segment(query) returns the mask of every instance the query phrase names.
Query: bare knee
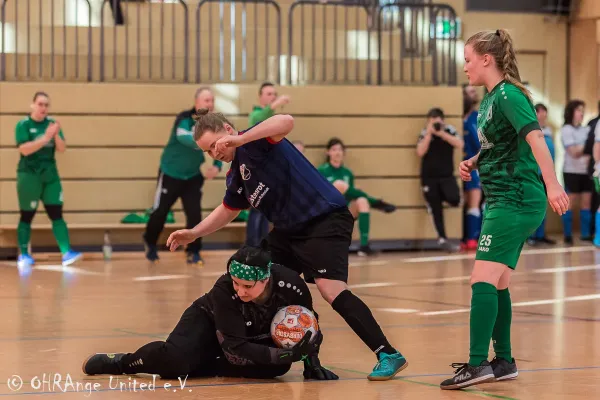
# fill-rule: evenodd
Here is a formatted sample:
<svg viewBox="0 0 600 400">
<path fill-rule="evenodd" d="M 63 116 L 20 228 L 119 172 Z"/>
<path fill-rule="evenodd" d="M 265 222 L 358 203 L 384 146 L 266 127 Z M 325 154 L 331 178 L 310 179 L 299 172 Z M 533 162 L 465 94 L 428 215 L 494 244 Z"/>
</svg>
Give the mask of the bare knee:
<svg viewBox="0 0 600 400">
<path fill-rule="evenodd" d="M 339 191 L 343 194 L 348 190 L 349 186 L 347 183 L 341 180 L 337 180 L 333 182 L 333 186 Z"/>
<path fill-rule="evenodd" d="M 343 291 L 347 289 L 347 285 L 345 282 L 341 281 L 320 278 L 315 280 L 315 282 L 319 291 L 324 299 L 330 304 L 332 304 L 336 297 Z"/>
<path fill-rule="evenodd" d="M 510 270 L 506 265 L 497 262 L 477 260 L 475 263 L 471 276 L 470 283 L 471 285 L 482 282 L 490 284 L 497 288 L 499 287 L 499 284 L 504 273 Z M 508 283 L 510 279 L 510 275 L 508 276 Z"/>
<path fill-rule="evenodd" d="M 356 202 L 357 208 L 359 213 L 368 213 L 370 209 L 369 203 L 367 199 L 365 197 L 361 197 L 357 199 L 356 198 Z"/>
</svg>

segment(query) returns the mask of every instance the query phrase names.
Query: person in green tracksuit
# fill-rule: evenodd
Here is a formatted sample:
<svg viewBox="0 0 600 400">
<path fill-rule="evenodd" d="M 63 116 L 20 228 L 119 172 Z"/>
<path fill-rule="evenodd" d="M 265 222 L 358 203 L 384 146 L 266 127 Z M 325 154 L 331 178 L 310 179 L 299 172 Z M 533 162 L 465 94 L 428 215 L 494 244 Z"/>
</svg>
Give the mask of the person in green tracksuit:
<svg viewBox="0 0 600 400">
<path fill-rule="evenodd" d="M 182 204 L 186 218 L 186 226 L 190 229 L 201 222 L 201 205 L 202 189 L 205 179 L 213 179 L 220 171 L 223 164 L 215 159 L 204 177 L 200 169 L 201 165 L 206 161 L 204 154 L 193 139 L 193 133 L 195 122 L 192 117 L 198 109 L 206 108 L 212 111 L 214 107 L 214 96 L 211 90 L 205 86 L 196 91 L 194 108 L 182 112 L 177 116 L 168 141 L 161 156 L 159 172 L 153 207 L 143 237 L 146 250 L 146 258 L 152 262 L 158 261 L 157 241 L 164 227 L 169 211 L 178 198 L 181 198 Z M 203 264 L 200 252 L 202 243 L 199 239 L 188 245 L 186 251 L 188 264 Z"/>
<path fill-rule="evenodd" d="M 275 115 L 275 110 L 284 105 L 289 104 L 290 98 L 285 95 L 278 96 L 275 88 L 273 84 L 269 82 L 264 82 L 259 89 L 259 105 L 253 107 L 252 111 L 249 115 L 249 126 L 251 127 Z M 245 244 L 251 246 L 258 247 L 269 231 L 269 223 L 266 217 L 253 207 L 251 207 L 247 217 L 246 234 L 246 240 Z"/>
<path fill-rule="evenodd" d="M 63 207 L 63 192 L 55 157 L 55 151 L 64 152 L 66 148 L 65 138 L 59 123 L 48 116 L 50 102 L 48 94 L 42 92 L 38 92 L 34 95 L 31 114 L 17 123 L 15 130 L 16 143 L 20 156 L 17 168 L 17 191 L 20 213 L 20 219 L 17 230 L 18 243 L 19 247 L 18 266 L 22 268 L 30 267 L 36 262 L 29 253 L 29 248 L 31 233 L 31 224 L 35 215 L 40 200 L 43 202 L 46 212 L 52 223 L 52 229 L 62 255 L 62 262 L 65 266 L 74 263 L 82 257 L 81 253 L 71 250 L 68 229 L 62 215 Z"/>
<path fill-rule="evenodd" d="M 354 217 L 358 218 L 358 222 L 360 235 L 360 248 L 358 254 L 361 256 L 373 255 L 373 251 L 369 243 L 370 217 L 370 207 L 388 213 L 396 211 L 396 206 L 370 196 L 363 191 L 355 187 L 354 182 L 354 176 L 351 170 L 344 166 L 343 161 L 345 150 L 345 145 L 339 138 L 331 138 L 327 144 L 327 161 L 318 167 L 318 171 L 342 193 L 348 202 L 349 209 Z"/>
</svg>

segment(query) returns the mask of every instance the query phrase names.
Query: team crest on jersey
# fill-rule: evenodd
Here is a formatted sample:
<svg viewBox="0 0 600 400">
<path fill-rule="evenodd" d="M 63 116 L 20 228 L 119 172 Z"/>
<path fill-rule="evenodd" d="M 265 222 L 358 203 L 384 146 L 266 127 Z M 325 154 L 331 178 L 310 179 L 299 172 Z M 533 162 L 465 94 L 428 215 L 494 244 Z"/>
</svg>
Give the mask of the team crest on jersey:
<svg viewBox="0 0 600 400">
<path fill-rule="evenodd" d="M 490 143 L 484 134 L 481 128 L 479 128 L 478 131 L 478 137 L 481 145 L 481 149 L 490 149 L 495 146 L 494 145 L 493 143 Z"/>
<path fill-rule="evenodd" d="M 243 165 L 240 165 L 240 172 L 242 179 L 246 181 L 250 179 L 251 175 L 251 173 L 249 169 L 247 168 L 245 164 L 241 164 Z"/>
<path fill-rule="evenodd" d="M 486 116 L 486 120 L 489 121 L 492 119 L 493 111 L 492 112 L 493 106 L 494 105 L 490 105 L 487 112 Z"/>
</svg>

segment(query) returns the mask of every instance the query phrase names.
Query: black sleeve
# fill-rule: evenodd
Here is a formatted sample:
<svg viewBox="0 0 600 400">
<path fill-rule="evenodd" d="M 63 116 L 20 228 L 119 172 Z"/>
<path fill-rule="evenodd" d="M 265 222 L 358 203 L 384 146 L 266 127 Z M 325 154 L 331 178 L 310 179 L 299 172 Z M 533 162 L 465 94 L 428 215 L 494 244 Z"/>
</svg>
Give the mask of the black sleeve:
<svg viewBox="0 0 600 400">
<path fill-rule="evenodd" d="M 241 365 L 256 364 L 291 364 L 290 357 L 285 357 L 284 354 L 289 354 L 290 350 L 286 350 L 248 342 L 245 335 L 246 332 L 244 319 L 231 294 L 226 291 L 222 288 L 215 286 L 211 292 L 214 306 L 215 325 L 217 332 L 217 336 L 223 350 L 230 362 Z"/>
<path fill-rule="evenodd" d="M 312 296 L 308 287 L 306 283 L 299 275 L 292 271 L 290 271 L 291 273 L 288 278 L 292 287 L 294 294 L 291 300 L 290 305 L 299 305 L 305 307 L 313 312 L 318 320 L 318 315 L 313 307 L 313 303 Z M 296 290 L 293 290 L 294 286 L 296 287 Z"/>
</svg>

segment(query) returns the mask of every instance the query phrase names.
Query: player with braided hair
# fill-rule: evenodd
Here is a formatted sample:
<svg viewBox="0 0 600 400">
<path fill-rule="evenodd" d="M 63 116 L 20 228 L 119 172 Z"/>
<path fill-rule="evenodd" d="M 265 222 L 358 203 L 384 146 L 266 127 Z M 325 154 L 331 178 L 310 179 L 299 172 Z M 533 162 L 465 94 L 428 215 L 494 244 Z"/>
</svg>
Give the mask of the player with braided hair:
<svg viewBox="0 0 600 400">
<path fill-rule="evenodd" d="M 487 203 L 474 266 L 471 276 L 472 293 L 470 316 L 470 355 L 468 363 L 451 364 L 456 369 L 455 376 L 442 382 L 441 389 L 460 389 L 480 383 L 516 378 L 518 373 L 515 361 L 511 354 L 510 330 L 512 315 L 511 301 L 508 287 L 525 241 L 537 228 L 545 217 L 547 200 L 557 214 L 562 215 L 569 209 L 569 199 L 556 177 L 552 159 L 537 120 L 535 110 L 528 91 L 521 81 L 511 37 L 505 29 L 475 33 L 465 44 L 465 72 L 472 86 L 485 86 L 488 92 L 481 102 L 477 124 L 478 135 L 481 143 L 481 152 L 468 160 L 461 162 L 459 170 L 462 180 L 471 180 L 471 171 L 478 168 Z M 489 345 L 492 338 L 496 356 L 491 363 L 487 361 Z M 547 196 L 538 173 L 540 168 L 547 190 Z"/>
</svg>

